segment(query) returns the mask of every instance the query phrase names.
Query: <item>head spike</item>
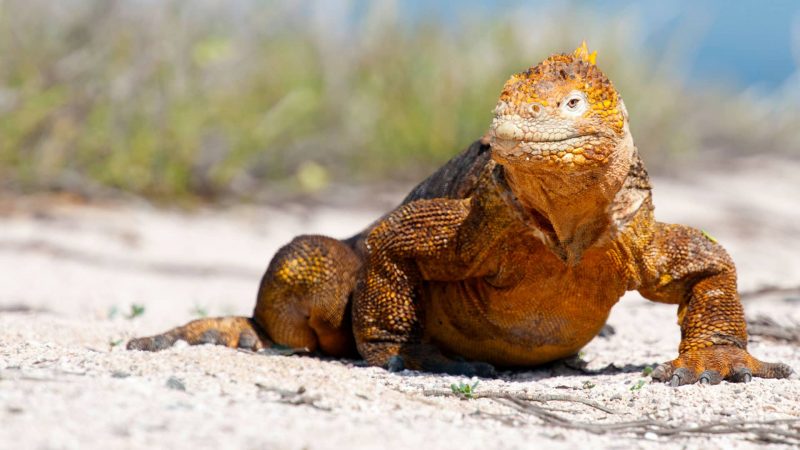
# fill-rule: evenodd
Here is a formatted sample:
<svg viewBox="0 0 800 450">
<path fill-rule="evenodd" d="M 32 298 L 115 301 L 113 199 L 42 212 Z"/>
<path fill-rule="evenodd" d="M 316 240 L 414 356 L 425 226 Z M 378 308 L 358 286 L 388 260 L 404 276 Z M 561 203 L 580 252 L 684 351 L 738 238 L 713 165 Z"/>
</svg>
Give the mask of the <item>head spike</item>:
<svg viewBox="0 0 800 450">
<path fill-rule="evenodd" d="M 585 40 L 583 40 L 581 45 L 575 50 L 573 54 L 575 58 L 578 58 L 587 62 L 591 64 L 596 64 L 596 58 L 597 52 L 595 51 L 590 54 Z"/>
</svg>

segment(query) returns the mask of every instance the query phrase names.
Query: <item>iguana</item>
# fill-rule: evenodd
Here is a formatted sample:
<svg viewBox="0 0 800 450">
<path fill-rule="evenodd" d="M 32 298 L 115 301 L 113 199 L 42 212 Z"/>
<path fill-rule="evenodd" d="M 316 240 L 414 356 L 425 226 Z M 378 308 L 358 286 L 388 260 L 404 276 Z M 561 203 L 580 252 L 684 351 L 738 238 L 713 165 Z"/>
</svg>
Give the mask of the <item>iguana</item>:
<svg viewBox="0 0 800 450">
<path fill-rule="evenodd" d="M 599 333 L 614 306 L 625 291 L 637 290 L 648 300 L 677 305 L 681 339 L 678 357 L 655 368 L 652 378 L 675 385 L 788 377 L 793 370 L 785 364 L 762 362 L 747 353 L 747 333 L 732 260 L 720 245 L 697 229 L 654 221 L 650 181 L 632 139 L 625 104 L 584 43 L 572 54 L 556 54 L 523 72 L 513 75 L 503 87 L 489 132 L 416 187 L 397 208 L 345 241 L 317 235 L 299 236 L 277 252 L 262 278 L 253 317 L 203 318 L 155 336 L 130 340 L 127 349 L 160 350 L 181 339 L 191 344 L 213 343 L 254 350 L 279 345 L 341 357 L 363 357 L 368 364 L 395 370 L 408 369 L 464 375 L 492 376 L 496 367 L 533 366 L 573 355 Z"/>
</svg>

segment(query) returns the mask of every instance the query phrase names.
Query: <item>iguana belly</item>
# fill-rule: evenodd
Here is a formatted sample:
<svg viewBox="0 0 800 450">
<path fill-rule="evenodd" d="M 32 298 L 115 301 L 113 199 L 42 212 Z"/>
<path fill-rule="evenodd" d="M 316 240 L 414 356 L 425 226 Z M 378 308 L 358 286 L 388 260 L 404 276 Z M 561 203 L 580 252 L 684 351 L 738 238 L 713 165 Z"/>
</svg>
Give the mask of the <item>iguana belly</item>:
<svg viewBox="0 0 800 450">
<path fill-rule="evenodd" d="M 587 255 L 581 264 L 570 268 L 548 253 L 537 255 L 527 254 L 527 265 L 518 258 L 508 258 L 509 264 L 500 266 L 503 276 L 479 277 L 456 282 L 427 282 L 423 296 L 425 301 L 425 337 L 447 352 L 472 360 L 483 361 L 502 366 L 537 365 L 574 354 L 595 336 L 606 322 L 611 308 L 625 291 L 625 284 L 619 273 L 603 252 Z"/>
</svg>

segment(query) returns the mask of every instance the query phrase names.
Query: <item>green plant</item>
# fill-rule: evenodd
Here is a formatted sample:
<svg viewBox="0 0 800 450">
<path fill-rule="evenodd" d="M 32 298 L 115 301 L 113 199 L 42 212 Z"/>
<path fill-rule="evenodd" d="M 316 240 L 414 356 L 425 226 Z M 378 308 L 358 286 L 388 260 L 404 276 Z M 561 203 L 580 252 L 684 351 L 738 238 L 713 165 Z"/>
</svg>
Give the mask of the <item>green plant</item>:
<svg viewBox="0 0 800 450">
<path fill-rule="evenodd" d="M 636 391 L 641 390 L 644 385 L 645 387 L 646 381 L 647 380 L 641 379 L 637 381 L 638 382 L 631 386 L 630 391 Z"/>
<path fill-rule="evenodd" d="M 131 304 L 130 307 L 130 311 L 125 317 L 130 320 L 131 320 L 144 314 L 145 310 L 145 306 L 138 304 Z"/>
<path fill-rule="evenodd" d="M 453 383 L 450 387 L 453 393 L 463 398 L 467 399 L 471 399 L 474 397 L 475 391 L 480 381 L 476 381 L 476 382 L 470 385 L 470 384 L 462 382 L 458 384 Z"/>
<path fill-rule="evenodd" d="M 578 2 L 567 9 L 497 11 L 491 18 L 471 16 L 467 8 L 451 19 L 458 27 L 442 27 L 434 15 L 413 22 L 373 1 L 326 19 L 343 23 L 308 21 L 309 9 L 253 0 L 241 0 L 234 9 L 223 2 L 110 2 L 106 0 L 77 0 L 65 9 L 57 2 L 3 2 L 0 17 L 0 172 L 1 185 L 20 191 L 51 189 L 84 192 L 126 191 L 165 201 L 217 198 L 223 196 L 255 197 L 266 192 L 270 198 L 323 189 L 329 184 L 417 180 L 483 134 L 491 120 L 491 110 L 506 78 L 556 51 L 570 51 L 588 33 L 596 37 L 588 45 L 599 50 L 599 64 L 612 78 L 625 99 L 637 145 L 650 165 L 666 169 L 706 148 L 725 148 L 725 154 L 796 152 L 800 145 L 800 108 L 792 95 L 750 97 L 730 88 L 699 88 L 685 82 L 682 68 L 634 43 L 641 42 L 642 25 L 634 15 L 604 15 Z M 563 27 L 577 16 L 599 27 L 569 31 Z M 539 24 L 533 39 L 525 24 L 534 21 Z M 330 30 L 344 30 L 334 39 L 328 39 Z"/>
</svg>

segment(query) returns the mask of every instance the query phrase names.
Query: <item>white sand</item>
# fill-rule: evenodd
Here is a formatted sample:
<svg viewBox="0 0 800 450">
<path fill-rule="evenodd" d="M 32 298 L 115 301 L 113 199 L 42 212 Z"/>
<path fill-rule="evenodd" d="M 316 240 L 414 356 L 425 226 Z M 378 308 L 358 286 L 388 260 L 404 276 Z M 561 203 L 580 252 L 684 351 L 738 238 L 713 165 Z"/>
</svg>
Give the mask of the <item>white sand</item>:
<svg viewBox="0 0 800 450">
<path fill-rule="evenodd" d="M 130 204 L 107 207 L 84 207 L 26 199 L 0 202 L 0 436 L 0 448 L 589 448 L 747 448 L 758 445 L 753 434 L 665 437 L 624 433 L 596 434 L 551 426 L 490 399 L 463 400 L 422 395 L 425 389 L 447 390 L 463 378 L 407 372 L 395 374 L 357 364 L 312 358 L 256 355 L 213 346 L 175 348 L 159 353 L 130 352 L 110 343 L 160 331 L 196 317 L 199 309 L 213 315 L 250 313 L 259 278 L 273 252 L 297 233 L 319 232 L 343 238 L 381 214 L 376 208 L 238 208 L 182 214 Z M 680 180 L 656 180 L 655 198 L 659 220 L 686 223 L 706 230 L 729 248 L 740 269 L 740 288 L 747 291 L 765 285 L 794 286 L 800 284 L 800 210 L 797 200 L 798 163 L 783 162 L 762 167 L 750 162 L 747 171 L 710 172 Z M 651 417 L 682 425 L 716 420 L 800 418 L 800 380 L 756 380 L 747 385 L 689 386 L 673 389 L 657 383 L 630 390 L 643 378 L 638 371 L 589 376 L 561 368 L 506 373 L 498 380 L 481 380 L 477 392 L 526 392 L 532 394 L 564 394 L 590 399 L 616 411 L 614 415 L 572 402 L 549 402 L 545 406 L 574 421 L 606 423 Z M 624 298 L 609 318 L 617 333 L 609 338 L 597 338 L 584 349 L 590 367 L 651 365 L 675 357 L 679 336 L 674 307 L 647 302 L 634 293 Z M 783 323 L 800 322 L 800 299 L 784 295 L 750 301 L 745 305 L 749 315 L 764 313 Z M 800 352 L 790 345 L 753 338 L 749 350 L 759 358 L 783 361 L 800 370 Z M 133 303 L 145 306 L 145 314 L 132 320 L 125 318 Z M 304 394 L 278 393 L 305 387 Z M 34 311 L 11 312 L 18 305 Z"/>
</svg>

